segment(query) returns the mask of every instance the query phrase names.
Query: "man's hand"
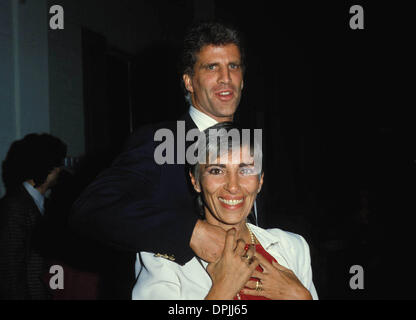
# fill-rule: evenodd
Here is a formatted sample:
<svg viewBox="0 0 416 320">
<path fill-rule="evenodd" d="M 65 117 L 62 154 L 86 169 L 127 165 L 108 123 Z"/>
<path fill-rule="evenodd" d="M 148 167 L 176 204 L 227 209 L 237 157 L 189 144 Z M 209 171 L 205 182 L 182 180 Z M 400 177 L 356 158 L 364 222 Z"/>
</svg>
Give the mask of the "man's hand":
<svg viewBox="0 0 416 320">
<path fill-rule="evenodd" d="M 197 256 L 206 261 L 211 263 L 217 261 L 221 256 L 224 248 L 226 233 L 222 228 L 215 226 L 211 225 L 205 221 L 201 220 L 198 220 L 194 228 L 190 243 L 190 246 Z"/>
</svg>

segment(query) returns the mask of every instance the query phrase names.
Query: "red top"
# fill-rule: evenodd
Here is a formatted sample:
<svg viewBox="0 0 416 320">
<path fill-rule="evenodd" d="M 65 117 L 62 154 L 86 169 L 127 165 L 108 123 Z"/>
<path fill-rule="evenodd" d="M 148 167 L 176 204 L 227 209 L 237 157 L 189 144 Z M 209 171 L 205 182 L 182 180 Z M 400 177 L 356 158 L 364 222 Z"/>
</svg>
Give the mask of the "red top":
<svg viewBox="0 0 416 320">
<path fill-rule="evenodd" d="M 270 263 L 273 261 L 278 262 L 260 245 L 262 244 L 257 244 L 255 246 L 256 248 L 256 252 L 262 254 Z M 271 300 L 267 298 L 262 296 L 255 296 L 243 294 L 241 292 L 239 293 L 241 300 Z M 256 267 L 256 270 L 260 272 L 264 272 L 260 265 Z M 250 280 L 255 281 L 260 280 L 257 278 L 251 277 Z M 245 249 L 247 251 L 249 247 L 247 243 Z M 233 300 L 239 300 L 237 296 L 233 298 L 235 299 Z"/>
</svg>

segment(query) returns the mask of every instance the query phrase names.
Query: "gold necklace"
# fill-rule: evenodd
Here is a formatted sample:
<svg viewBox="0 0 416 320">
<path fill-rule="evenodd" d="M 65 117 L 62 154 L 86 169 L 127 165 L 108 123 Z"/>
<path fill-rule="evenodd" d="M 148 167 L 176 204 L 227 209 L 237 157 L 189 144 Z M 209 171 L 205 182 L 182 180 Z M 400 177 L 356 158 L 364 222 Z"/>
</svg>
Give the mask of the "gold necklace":
<svg viewBox="0 0 416 320">
<path fill-rule="evenodd" d="M 248 229 L 250 236 L 251 240 L 251 244 L 254 245 L 255 245 L 255 239 L 254 235 L 251 230 L 249 226 L 248 227 L 248 223 L 246 223 L 246 225 Z"/>
<path fill-rule="evenodd" d="M 255 243 L 255 239 L 254 235 L 251 230 L 247 223 L 246 224 L 247 228 L 249 232 L 251 240 L 251 243 L 254 247 Z M 241 298 L 240 293 L 237 293 L 237 299 L 240 300 L 241 300 Z"/>
</svg>

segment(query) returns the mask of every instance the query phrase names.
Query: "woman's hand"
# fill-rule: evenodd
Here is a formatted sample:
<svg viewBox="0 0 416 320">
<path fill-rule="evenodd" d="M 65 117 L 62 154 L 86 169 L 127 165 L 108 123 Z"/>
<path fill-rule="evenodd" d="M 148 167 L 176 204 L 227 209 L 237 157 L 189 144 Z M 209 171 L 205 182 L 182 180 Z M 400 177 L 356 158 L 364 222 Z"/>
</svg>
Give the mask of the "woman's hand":
<svg viewBox="0 0 416 320">
<path fill-rule="evenodd" d="M 254 271 L 252 277 L 259 279 L 261 284 L 260 286 L 261 290 L 256 290 L 256 281 L 249 280 L 245 286 L 251 289 L 244 288 L 241 293 L 254 296 L 262 296 L 274 300 L 311 300 L 312 296 L 306 288 L 302 284 L 293 272 L 293 271 L 285 267 L 274 261 L 271 263 L 259 253 L 255 254 L 264 272 Z"/>
<path fill-rule="evenodd" d="M 207 299 L 223 300 L 228 299 L 233 299 L 236 295 L 244 286 L 253 274 L 253 272 L 259 263 L 255 256 L 254 257 L 255 251 L 251 246 L 247 252 L 245 250 L 245 245 L 244 241 L 240 239 L 236 241 L 235 236 L 235 229 L 230 229 L 226 235 L 225 245 L 223 253 L 219 260 L 208 265 L 207 270 L 212 280 L 213 284 L 206 298 Z"/>
</svg>

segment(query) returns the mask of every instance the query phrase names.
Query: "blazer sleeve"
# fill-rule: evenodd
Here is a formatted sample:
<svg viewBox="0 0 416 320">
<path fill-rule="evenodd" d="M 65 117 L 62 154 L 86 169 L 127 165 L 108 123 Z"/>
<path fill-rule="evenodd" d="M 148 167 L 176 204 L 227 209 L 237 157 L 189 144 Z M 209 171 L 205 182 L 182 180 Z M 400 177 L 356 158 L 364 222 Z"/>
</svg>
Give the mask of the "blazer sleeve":
<svg viewBox="0 0 416 320">
<path fill-rule="evenodd" d="M 148 252 L 137 253 L 136 264 L 136 273 L 138 277 L 136 284 L 133 288 L 132 295 L 132 300 L 179 300 L 184 299 L 181 295 L 182 290 L 178 271 L 179 267 L 176 263 L 167 260 L 163 258 L 155 258 L 153 254 Z"/>
<path fill-rule="evenodd" d="M 27 222 L 25 218 L 25 209 L 21 207 L 20 201 L 8 201 L 0 207 L 1 216 L 0 231 L 0 285 L 1 289 L 0 295 L 8 299 L 13 299 L 22 300 L 27 298 L 28 291 L 27 282 L 27 252 L 28 230 Z"/>
<path fill-rule="evenodd" d="M 163 167 L 155 163 L 154 156 L 155 145 L 152 130 L 138 132 L 131 140 L 140 139 L 135 143 L 129 142 L 130 147 L 117 158 L 113 165 L 96 178 L 84 191 L 74 204 L 69 221 L 71 227 L 83 235 L 102 243 L 118 249 L 134 252 L 145 251 L 174 255 L 177 263 L 184 264 L 194 256 L 189 244 L 197 217 L 179 206 L 175 207 L 166 205 L 159 193 Z M 172 183 L 173 192 L 175 187 Z"/>
<path fill-rule="evenodd" d="M 303 285 L 307 288 L 312 296 L 313 300 L 318 300 L 317 292 L 313 282 L 312 273 L 311 260 L 309 246 L 305 239 L 301 235 L 297 235 L 300 243 L 299 244 L 300 250 L 299 248 L 299 253 L 302 253 L 297 257 L 299 257 L 298 262 L 299 262 L 298 267 L 299 272 L 301 276 L 301 281 Z"/>
</svg>

